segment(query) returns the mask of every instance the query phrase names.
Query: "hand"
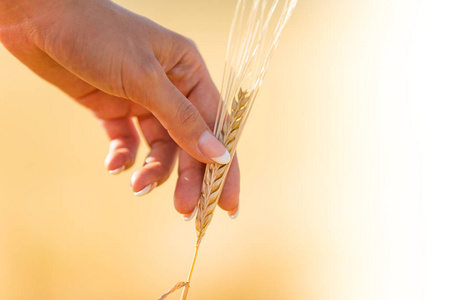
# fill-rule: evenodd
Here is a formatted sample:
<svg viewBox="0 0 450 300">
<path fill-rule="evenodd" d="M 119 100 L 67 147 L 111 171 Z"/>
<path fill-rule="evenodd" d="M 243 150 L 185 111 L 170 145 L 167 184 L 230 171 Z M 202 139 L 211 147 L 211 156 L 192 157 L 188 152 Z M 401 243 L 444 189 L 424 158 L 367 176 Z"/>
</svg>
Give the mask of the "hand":
<svg viewBox="0 0 450 300">
<path fill-rule="evenodd" d="M 99 120 L 110 140 L 110 149 L 105 162 L 107 169 L 114 174 L 131 167 L 134 163 L 139 143 L 139 136 L 132 120 L 136 116 L 140 128 L 151 150 L 143 166 L 131 176 L 132 188 L 136 195 L 143 195 L 164 182 L 172 172 L 177 154 L 179 158 L 178 178 L 174 199 L 175 209 L 187 218 L 193 212 L 200 195 L 205 163 L 217 162 L 226 163 L 230 157 L 224 146 L 210 134 L 210 129 L 214 123 L 220 96 L 195 45 L 189 40 L 141 16 L 135 14 L 109 1 L 99 0 L 76 1 L 66 0 L 38 0 L 34 1 L 0 0 L 0 39 L 6 48 L 33 71 L 65 92 L 79 103 L 90 109 Z M 236 158 L 232 164 L 219 205 L 231 215 L 237 213 L 239 197 L 239 171 Z"/>
</svg>

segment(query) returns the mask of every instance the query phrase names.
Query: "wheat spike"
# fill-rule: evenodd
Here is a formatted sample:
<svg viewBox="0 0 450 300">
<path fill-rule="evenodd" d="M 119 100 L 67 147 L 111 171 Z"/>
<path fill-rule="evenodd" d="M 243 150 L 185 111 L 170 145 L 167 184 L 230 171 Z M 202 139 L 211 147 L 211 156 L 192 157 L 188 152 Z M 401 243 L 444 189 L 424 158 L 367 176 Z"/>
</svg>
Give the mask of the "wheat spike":
<svg viewBox="0 0 450 300">
<path fill-rule="evenodd" d="M 222 165 L 216 163 L 207 165 L 203 182 L 201 195 L 198 206 L 198 211 L 195 224 L 197 233 L 197 245 L 200 244 L 212 219 L 214 211 L 220 197 L 230 164 Z M 231 154 L 234 154 L 236 144 L 235 142 L 238 134 L 242 119 L 248 106 L 250 95 L 248 91 L 239 90 L 238 95 L 233 99 L 231 113 L 228 122 L 224 122 L 223 130 L 219 136 L 219 140 L 223 143 Z"/>
</svg>

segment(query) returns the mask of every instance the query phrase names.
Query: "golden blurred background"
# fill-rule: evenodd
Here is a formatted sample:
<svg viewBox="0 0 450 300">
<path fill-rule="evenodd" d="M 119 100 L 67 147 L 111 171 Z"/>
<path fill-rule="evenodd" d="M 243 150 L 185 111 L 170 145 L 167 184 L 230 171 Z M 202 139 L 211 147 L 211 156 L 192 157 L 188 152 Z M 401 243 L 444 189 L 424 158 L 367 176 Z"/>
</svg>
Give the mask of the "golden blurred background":
<svg viewBox="0 0 450 300">
<path fill-rule="evenodd" d="M 424 262 L 421 158 L 420 135 L 411 121 L 422 106 L 408 101 L 410 61 L 411 32 L 417 29 L 414 22 L 422 11 L 421 1 L 391 0 L 301 0 L 284 32 L 238 148 L 242 175 L 241 211 L 238 219 L 231 220 L 219 209 L 201 247 L 190 292 L 190 299 L 281 299 L 334 300 L 423 299 Z M 0 50 L 0 299 L 11 300 L 89 300 L 156 299 L 176 282 L 185 279 L 194 249 L 195 236 L 194 223 L 185 223 L 172 207 L 175 176 L 144 198 L 136 198 L 128 185 L 133 169 L 118 176 L 110 176 L 102 166 L 108 147 L 107 139 L 92 116 L 62 93 L 30 72 L 4 49 Z M 120 4 L 194 40 L 198 46 L 216 83 L 220 86 L 229 29 L 236 1 L 202 0 L 169 0 L 165 1 L 121 0 Z M 147 149 L 141 147 L 137 165 L 144 159 Z"/>
</svg>

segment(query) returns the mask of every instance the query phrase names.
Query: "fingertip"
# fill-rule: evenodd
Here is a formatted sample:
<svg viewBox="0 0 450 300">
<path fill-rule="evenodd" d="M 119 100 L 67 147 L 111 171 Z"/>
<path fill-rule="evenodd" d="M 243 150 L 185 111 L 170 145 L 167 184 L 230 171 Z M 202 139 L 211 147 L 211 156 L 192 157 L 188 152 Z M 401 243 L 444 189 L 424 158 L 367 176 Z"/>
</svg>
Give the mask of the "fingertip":
<svg viewBox="0 0 450 300">
<path fill-rule="evenodd" d="M 174 196 L 174 206 L 177 212 L 183 215 L 183 219 L 186 215 L 190 216 L 195 209 L 196 206 L 200 195 L 198 194 L 198 195 L 191 193 L 187 194 L 185 193 L 181 193 L 176 189 Z"/>
<path fill-rule="evenodd" d="M 158 185 L 158 178 L 154 176 L 155 174 L 151 170 L 144 168 L 142 168 L 137 170 L 133 173 L 131 177 L 130 184 L 132 188 L 133 193 L 137 196 L 142 196 L 149 193 L 152 190 Z"/>
<path fill-rule="evenodd" d="M 104 162 L 106 169 L 112 174 L 117 174 L 131 166 L 134 162 L 139 143 L 139 136 L 131 118 L 120 118 L 116 119 L 100 119 L 100 123 L 105 130 L 110 140 L 109 147 L 109 151 Z"/>
<path fill-rule="evenodd" d="M 124 168 L 124 166 L 122 166 L 116 169 L 110 170 L 109 169 L 109 173 L 112 175 L 116 175 L 122 172 Z"/>
<path fill-rule="evenodd" d="M 191 214 L 184 214 L 182 218 L 183 218 L 183 220 L 187 222 L 191 220 L 192 220 L 196 213 L 198 208 L 197 204 Z"/>
<path fill-rule="evenodd" d="M 134 195 L 140 197 L 145 195 L 149 193 L 157 186 L 157 182 L 153 182 L 145 187 L 141 190 L 138 191 L 134 193 Z"/>
<path fill-rule="evenodd" d="M 129 149 L 116 149 L 118 150 L 114 150 L 107 155 L 104 163 L 107 170 L 112 174 L 117 174 L 124 170 L 125 170 L 131 166 L 134 162 L 134 160 L 133 155 Z"/>
<path fill-rule="evenodd" d="M 105 167 L 111 175 L 116 175 L 122 172 L 125 168 L 124 164 L 119 160 L 114 158 L 114 155 L 110 154 L 108 154 L 105 159 Z"/>
</svg>

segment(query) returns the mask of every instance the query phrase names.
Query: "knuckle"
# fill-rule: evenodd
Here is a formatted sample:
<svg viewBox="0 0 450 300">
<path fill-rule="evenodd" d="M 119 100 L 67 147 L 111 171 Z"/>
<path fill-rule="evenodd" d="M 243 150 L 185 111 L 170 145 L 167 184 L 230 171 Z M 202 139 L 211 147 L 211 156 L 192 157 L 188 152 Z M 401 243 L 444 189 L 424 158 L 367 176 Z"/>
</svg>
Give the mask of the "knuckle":
<svg viewBox="0 0 450 300">
<path fill-rule="evenodd" d="M 144 64 L 139 61 L 127 61 L 123 62 L 121 67 L 120 78 L 122 86 L 122 90 L 125 98 L 133 100 L 146 98 L 144 94 L 145 90 L 141 88 L 149 85 L 153 85 L 157 82 L 160 75 L 157 66 L 151 59 L 148 64 Z"/>
<path fill-rule="evenodd" d="M 140 65 L 139 66 L 138 62 L 136 68 L 140 69 L 137 73 L 140 79 L 151 83 L 156 82 L 159 77 L 159 73 L 158 71 L 157 64 L 151 60 L 146 64 Z"/>
<path fill-rule="evenodd" d="M 190 47 L 192 49 L 196 49 L 194 50 L 198 51 L 197 48 L 198 50 L 196 43 L 191 39 L 187 37 L 184 37 L 185 42 L 189 48 Z"/>
<path fill-rule="evenodd" d="M 197 110 L 193 104 L 184 102 L 185 103 L 181 104 L 178 110 L 177 114 L 177 118 L 181 126 L 185 127 L 189 127 L 195 124 L 199 120 L 200 116 Z"/>
<path fill-rule="evenodd" d="M 185 52 L 188 56 L 193 58 L 197 61 L 202 61 L 202 57 L 198 48 L 195 42 L 189 38 L 183 37 L 184 38 L 182 44 L 182 46 Z"/>
</svg>

